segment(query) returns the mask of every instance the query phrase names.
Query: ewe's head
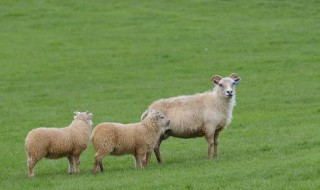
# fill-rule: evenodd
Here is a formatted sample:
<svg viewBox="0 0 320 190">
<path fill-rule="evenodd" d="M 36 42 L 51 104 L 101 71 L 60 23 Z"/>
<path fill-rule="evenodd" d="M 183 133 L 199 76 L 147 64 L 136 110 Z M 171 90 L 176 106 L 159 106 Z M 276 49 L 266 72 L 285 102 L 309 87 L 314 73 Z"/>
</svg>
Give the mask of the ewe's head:
<svg viewBox="0 0 320 190">
<path fill-rule="evenodd" d="M 224 78 L 218 75 L 213 76 L 212 79 L 212 83 L 217 86 L 215 87 L 221 92 L 229 99 L 233 97 L 235 93 L 235 87 L 239 82 L 240 81 L 240 77 L 235 73 L 234 73 L 227 77 Z"/>
<path fill-rule="evenodd" d="M 152 122 L 157 124 L 157 126 L 164 127 L 168 127 L 170 123 L 170 119 L 166 116 L 161 111 L 152 109 L 148 109 L 143 115 L 141 119 L 142 119 L 142 121 L 146 120 L 150 120 Z"/>
<path fill-rule="evenodd" d="M 87 111 L 85 112 L 79 112 L 78 111 L 74 112 L 75 116 L 74 115 L 74 120 L 82 120 L 89 124 L 91 127 L 93 124 L 92 120 L 93 114 Z"/>
</svg>

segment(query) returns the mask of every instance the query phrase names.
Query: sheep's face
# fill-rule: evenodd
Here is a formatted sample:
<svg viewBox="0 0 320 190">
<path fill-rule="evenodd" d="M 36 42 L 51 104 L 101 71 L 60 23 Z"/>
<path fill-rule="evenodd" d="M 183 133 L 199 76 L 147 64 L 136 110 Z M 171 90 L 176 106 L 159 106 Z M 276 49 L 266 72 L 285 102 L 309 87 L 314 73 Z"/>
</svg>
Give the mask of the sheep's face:
<svg viewBox="0 0 320 190">
<path fill-rule="evenodd" d="M 159 115 L 158 113 L 157 118 L 161 126 L 168 127 L 170 123 L 170 119 L 161 112 L 159 112 Z"/>
<path fill-rule="evenodd" d="M 93 114 L 87 111 L 88 112 L 74 112 L 74 115 L 75 113 L 74 119 L 78 119 L 82 120 L 86 122 L 91 126 L 93 126 L 93 124 L 92 120 Z"/>
<path fill-rule="evenodd" d="M 153 121 L 154 120 L 158 125 L 158 126 L 167 128 L 168 127 L 170 123 L 170 119 L 164 114 L 160 111 L 151 109 L 148 112 L 148 113 L 147 117 L 151 117 Z"/>
<path fill-rule="evenodd" d="M 212 81 L 220 90 L 227 98 L 232 98 L 234 96 L 235 92 L 235 86 L 239 83 L 240 79 L 237 74 L 233 73 L 228 77 L 222 78 L 221 76 L 217 75 L 216 75 L 212 77 Z"/>
</svg>

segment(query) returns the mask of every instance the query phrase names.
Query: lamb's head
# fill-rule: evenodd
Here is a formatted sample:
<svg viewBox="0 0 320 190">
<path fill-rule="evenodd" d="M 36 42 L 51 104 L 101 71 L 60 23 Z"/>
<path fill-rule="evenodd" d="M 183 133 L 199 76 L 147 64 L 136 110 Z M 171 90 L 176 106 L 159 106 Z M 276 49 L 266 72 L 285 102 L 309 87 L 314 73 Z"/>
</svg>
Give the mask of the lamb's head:
<svg viewBox="0 0 320 190">
<path fill-rule="evenodd" d="M 229 98 L 229 99 L 233 97 L 235 94 L 235 86 L 239 83 L 240 79 L 240 78 L 235 72 L 228 77 L 226 77 L 224 78 L 218 75 L 214 75 L 212 78 L 212 83 L 217 86 L 217 89 L 225 95 L 225 97 Z"/>
<path fill-rule="evenodd" d="M 142 119 L 142 122 L 151 122 L 156 124 L 156 126 L 167 128 L 169 126 L 170 122 L 170 120 L 165 114 L 158 110 L 152 109 L 148 109 L 143 115 L 141 119 Z"/>
<path fill-rule="evenodd" d="M 87 123 L 92 127 L 93 123 L 92 120 L 93 114 L 87 111 L 85 112 L 79 112 L 78 111 L 74 112 L 75 116 L 74 115 L 74 120 L 81 120 Z"/>
</svg>

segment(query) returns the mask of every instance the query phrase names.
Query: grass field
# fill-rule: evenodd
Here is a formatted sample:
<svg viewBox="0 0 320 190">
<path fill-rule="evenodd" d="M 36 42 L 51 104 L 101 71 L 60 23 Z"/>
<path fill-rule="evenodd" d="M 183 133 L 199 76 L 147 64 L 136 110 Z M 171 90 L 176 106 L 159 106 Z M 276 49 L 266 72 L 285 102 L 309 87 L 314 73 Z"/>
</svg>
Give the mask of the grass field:
<svg viewBox="0 0 320 190">
<path fill-rule="evenodd" d="M 0 122 L 1 142 L 0 171 L 0 189 L 187 189 L 320 189 L 320 183 L 320 34 L 320 2 L 316 0 L 269 0 L 224 0 L 154 1 L 142 0 L 137 2 L 129 1 L 82 1 L 68 0 L 62 1 L 42 0 L 0 0 Z M 162 144 L 163 164 L 158 165 L 153 155 L 151 164 L 145 171 L 135 171 L 132 156 L 105 157 L 106 173 L 94 176 L 91 172 L 93 166 L 94 152 L 92 145 L 81 155 L 81 174 L 69 176 L 67 172 L 67 159 L 53 160 L 43 160 L 36 165 L 35 175 L 33 179 L 28 178 L 24 142 L 26 135 L 31 129 L 42 126 L 65 127 L 71 122 L 73 111 L 90 111 L 94 113 L 94 124 L 106 121 L 114 121 L 126 123 L 139 121 L 141 113 L 156 99 L 206 91 L 212 89 L 211 76 L 217 74 L 226 76 L 236 71 L 242 79 L 237 89 L 237 105 L 234 110 L 234 119 L 229 128 L 220 134 L 220 158 L 210 160 L 206 158 L 207 144 L 204 138 L 188 139 L 170 138 Z"/>
</svg>

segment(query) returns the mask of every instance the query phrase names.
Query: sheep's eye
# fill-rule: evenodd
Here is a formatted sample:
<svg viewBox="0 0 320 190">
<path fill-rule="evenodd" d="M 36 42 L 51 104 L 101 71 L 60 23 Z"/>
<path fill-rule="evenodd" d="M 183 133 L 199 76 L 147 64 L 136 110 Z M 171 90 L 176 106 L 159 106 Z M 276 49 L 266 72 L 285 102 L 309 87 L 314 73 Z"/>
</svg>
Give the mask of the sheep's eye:
<svg viewBox="0 0 320 190">
<path fill-rule="evenodd" d="M 223 86 L 220 82 L 219 86 L 222 87 Z"/>
<path fill-rule="evenodd" d="M 162 116 L 159 118 L 164 119 L 164 117 Z"/>
<path fill-rule="evenodd" d="M 236 85 L 236 82 L 233 82 L 233 85 Z"/>
</svg>

